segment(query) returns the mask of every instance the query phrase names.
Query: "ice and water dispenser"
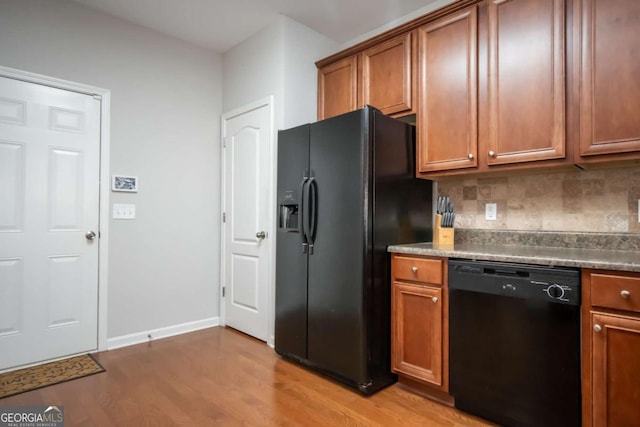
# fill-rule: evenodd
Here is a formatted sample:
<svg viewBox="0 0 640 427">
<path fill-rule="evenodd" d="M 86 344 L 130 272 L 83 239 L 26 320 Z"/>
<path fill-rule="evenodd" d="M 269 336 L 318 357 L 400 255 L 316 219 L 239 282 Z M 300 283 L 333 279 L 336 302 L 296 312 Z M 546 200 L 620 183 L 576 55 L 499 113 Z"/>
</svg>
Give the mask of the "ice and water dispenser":
<svg viewBox="0 0 640 427">
<path fill-rule="evenodd" d="M 285 191 L 283 200 L 280 201 L 279 208 L 279 228 L 286 232 L 299 232 L 299 205 L 295 200 L 293 191 Z"/>
</svg>

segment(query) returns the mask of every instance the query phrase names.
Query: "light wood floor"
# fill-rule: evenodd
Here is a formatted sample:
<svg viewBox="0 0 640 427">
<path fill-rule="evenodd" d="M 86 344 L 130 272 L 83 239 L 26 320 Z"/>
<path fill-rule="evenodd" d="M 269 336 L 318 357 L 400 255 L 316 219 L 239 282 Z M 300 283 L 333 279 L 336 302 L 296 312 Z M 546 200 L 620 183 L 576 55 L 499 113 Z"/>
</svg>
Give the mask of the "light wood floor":
<svg viewBox="0 0 640 427">
<path fill-rule="evenodd" d="M 395 385 L 387 388 L 370 397 L 362 397 L 354 392 L 296 365 L 283 360 L 268 345 L 230 329 L 219 327 L 98 354 L 96 358 L 106 367 L 106 372 L 0 400 L 0 405 L 64 405 L 66 426 L 154 426 L 173 425 L 206 426 L 212 425 L 229 426 L 489 426 L 478 419 L 410 393 Z"/>
</svg>

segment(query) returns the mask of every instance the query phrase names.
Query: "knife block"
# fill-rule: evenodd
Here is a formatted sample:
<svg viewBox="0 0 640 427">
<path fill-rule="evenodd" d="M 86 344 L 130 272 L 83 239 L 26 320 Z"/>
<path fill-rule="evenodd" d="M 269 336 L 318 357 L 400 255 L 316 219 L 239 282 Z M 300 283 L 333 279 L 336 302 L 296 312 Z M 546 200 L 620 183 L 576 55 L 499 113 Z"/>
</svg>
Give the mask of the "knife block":
<svg viewBox="0 0 640 427">
<path fill-rule="evenodd" d="M 444 228 L 441 226 L 442 222 L 442 214 L 436 214 L 435 219 L 435 223 L 433 235 L 433 244 L 434 248 L 441 248 L 452 249 L 454 245 L 454 228 Z"/>
</svg>

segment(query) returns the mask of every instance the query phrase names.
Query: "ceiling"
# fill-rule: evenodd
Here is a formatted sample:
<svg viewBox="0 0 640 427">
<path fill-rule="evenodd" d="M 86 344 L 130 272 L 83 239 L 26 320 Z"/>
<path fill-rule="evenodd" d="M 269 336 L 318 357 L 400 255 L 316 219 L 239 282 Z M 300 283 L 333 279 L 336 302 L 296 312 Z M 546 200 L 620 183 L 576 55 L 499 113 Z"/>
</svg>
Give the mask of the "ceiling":
<svg viewBox="0 0 640 427">
<path fill-rule="evenodd" d="M 279 15 L 283 14 L 342 44 L 392 21 L 431 5 L 443 3 L 443 0 L 132 0 L 72 0 L 106 13 L 178 38 L 191 43 L 222 53 L 249 37 L 276 20 Z"/>
</svg>

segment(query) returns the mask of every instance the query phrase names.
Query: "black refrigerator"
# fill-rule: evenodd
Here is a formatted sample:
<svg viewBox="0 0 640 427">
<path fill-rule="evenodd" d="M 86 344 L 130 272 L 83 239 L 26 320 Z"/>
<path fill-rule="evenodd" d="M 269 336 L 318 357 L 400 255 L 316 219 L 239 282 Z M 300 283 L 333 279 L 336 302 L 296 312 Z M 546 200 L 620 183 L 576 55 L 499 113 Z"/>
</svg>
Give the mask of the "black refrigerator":
<svg viewBox="0 0 640 427">
<path fill-rule="evenodd" d="M 366 108 L 314 123 L 278 132 L 276 279 L 275 294 L 275 349 L 277 353 L 369 395 L 397 380 L 390 370 L 390 314 L 391 308 L 390 257 L 386 250 L 390 244 L 430 241 L 432 237 L 432 182 L 415 178 L 415 127 L 388 117 L 372 107 Z"/>
</svg>

